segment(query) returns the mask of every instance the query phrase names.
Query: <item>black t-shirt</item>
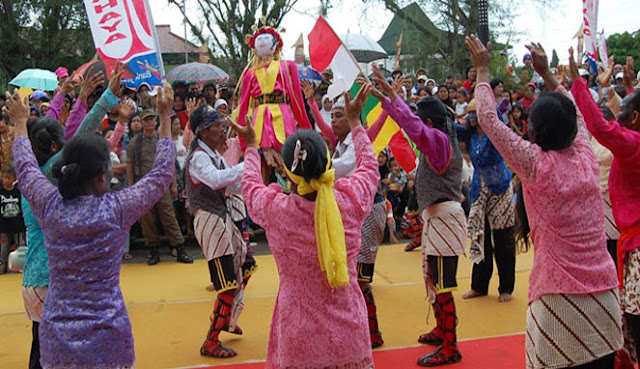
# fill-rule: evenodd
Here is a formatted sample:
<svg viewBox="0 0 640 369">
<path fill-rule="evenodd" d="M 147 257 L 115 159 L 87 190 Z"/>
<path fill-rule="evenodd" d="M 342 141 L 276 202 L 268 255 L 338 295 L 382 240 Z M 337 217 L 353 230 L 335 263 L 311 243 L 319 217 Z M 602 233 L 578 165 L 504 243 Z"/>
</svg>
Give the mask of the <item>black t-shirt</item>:
<svg viewBox="0 0 640 369">
<path fill-rule="evenodd" d="M 21 197 L 20 192 L 16 185 L 12 191 L 7 190 L 2 186 L 0 186 L 0 233 L 14 233 L 25 232 L 25 227 L 21 207 Z"/>
</svg>

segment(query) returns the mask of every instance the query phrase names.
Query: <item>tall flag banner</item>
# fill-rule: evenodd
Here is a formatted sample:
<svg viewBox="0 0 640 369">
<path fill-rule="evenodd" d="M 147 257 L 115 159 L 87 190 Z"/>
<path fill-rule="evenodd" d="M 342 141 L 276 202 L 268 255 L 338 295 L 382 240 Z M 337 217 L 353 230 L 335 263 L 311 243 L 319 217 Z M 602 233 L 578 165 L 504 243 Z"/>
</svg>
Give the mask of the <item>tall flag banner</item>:
<svg viewBox="0 0 640 369">
<path fill-rule="evenodd" d="M 598 38 L 599 42 L 599 51 L 600 59 L 603 64 L 605 69 L 608 67 L 609 58 L 608 53 L 605 34 L 603 29 Z"/>
<path fill-rule="evenodd" d="M 583 26 L 584 46 L 584 50 L 588 57 L 592 67 L 592 70 L 597 73 L 597 69 L 595 64 L 598 59 L 598 51 L 597 28 L 598 6 L 598 0 L 583 0 Z"/>
<path fill-rule="evenodd" d="M 321 72 L 330 67 L 333 73 L 333 83 L 329 86 L 327 94 L 332 99 L 344 92 L 350 90 L 361 70 L 354 57 L 331 27 L 323 17 L 319 17 L 308 37 L 309 43 L 309 55 L 312 67 Z"/>
<path fill-rule="evenodd" d="M 148 0 L 84 0 L 94 42 L 98 55 L 108 69 L 112 69 L 117 62 L 127 63 L 126 84 L 137 89 L 144 81 L 151 86 L 159 86 L 164 75 L 164 69 L 155 28 Z"/>
</svg>

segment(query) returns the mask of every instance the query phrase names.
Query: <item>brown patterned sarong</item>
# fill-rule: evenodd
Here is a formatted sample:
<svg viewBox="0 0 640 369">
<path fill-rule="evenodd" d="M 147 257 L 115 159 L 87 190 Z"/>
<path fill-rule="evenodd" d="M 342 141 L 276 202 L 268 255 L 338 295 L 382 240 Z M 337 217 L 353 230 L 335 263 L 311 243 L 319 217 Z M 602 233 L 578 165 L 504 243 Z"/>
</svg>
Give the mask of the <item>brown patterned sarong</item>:
<svg viewBox="0 0 640 369">
<path fill-rule="evenodd" d="M 547 369 L 571 367 L 588 363 L 605 356 L 621 348 L 623 343 L 621 324 L 620 300 L 616 289 L 599 293 L 574 295 L 556 294 L 547 294 L 531 303 L 527 311 L 527 325 L 525 341 L 526 353 L 526 365 L 528 369 Z"/>
<path fill-rule="evenodd" d="M 483 261 L 485 257 L 484 252 L 485 222 L 485 218 L 488 219 L 491 230 L 499 230 L 515 226 L 515 205 L 513 187 L 510 183 L 508 190 L 499 195 L 493 194 L 488 187 L 483 186 L 477 199 L 471 206 L 468 223 L 468 232 L 471 242 L 469 256 L 470 260 L 477 264 Z"/>
</svg>

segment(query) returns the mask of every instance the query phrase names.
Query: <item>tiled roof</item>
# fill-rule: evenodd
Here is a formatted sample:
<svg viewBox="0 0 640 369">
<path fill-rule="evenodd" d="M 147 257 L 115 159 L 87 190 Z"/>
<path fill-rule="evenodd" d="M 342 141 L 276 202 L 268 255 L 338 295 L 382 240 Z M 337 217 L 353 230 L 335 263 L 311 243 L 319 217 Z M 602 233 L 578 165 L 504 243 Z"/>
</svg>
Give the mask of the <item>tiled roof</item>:
<svg viewBox="0 0 640 369">
<path fill-rule="evenodd" d="M 170 25 L 157 25 L 156 29 L 160 47 L 162 53 L 185 53 L 185 39 L 171 32 Z M 199 46 L 198 46 L 191 42 L 187 41 L 188 52 L 193 53 L 197 53 Z"/>
</svg>

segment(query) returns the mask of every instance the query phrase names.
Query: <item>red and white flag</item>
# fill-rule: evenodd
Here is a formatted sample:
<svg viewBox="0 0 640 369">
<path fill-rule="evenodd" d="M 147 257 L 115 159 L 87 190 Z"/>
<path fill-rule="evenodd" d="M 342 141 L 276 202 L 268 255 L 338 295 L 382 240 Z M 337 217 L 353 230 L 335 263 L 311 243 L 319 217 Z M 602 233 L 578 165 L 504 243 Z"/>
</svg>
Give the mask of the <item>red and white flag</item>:
<svg viewBox="0 0 640 369">
<path fill-rule="evenodd" d="M 605 70 L 608 66 L 608 59 L 609 59 L 607 47 L 605 34 L 603 29 L 601 33 L 597 36 L 599 36 L 598 41 L 599 39 L 599 53 L 602 64 L 603 63 Z"/>
<path fill-rule="evenodd" d="M 361 70 L 354 57 L 323 17 L 319 17 L 308 38 L 309 42 L 309 53 L 311 66 L 318 71 L 323 71 L 330 67 L 333 74 L 333 81 L 327 93 L 331 99 L 346 91 L 350 90 Z"/>
<path fill-rule="evenodd" d="M 584 44 L 586 55 L 595 62 L 598 60 L 597 33 L 598 5 L 598 0 L 583 0 L 583 26 Z"/>
</svg>

